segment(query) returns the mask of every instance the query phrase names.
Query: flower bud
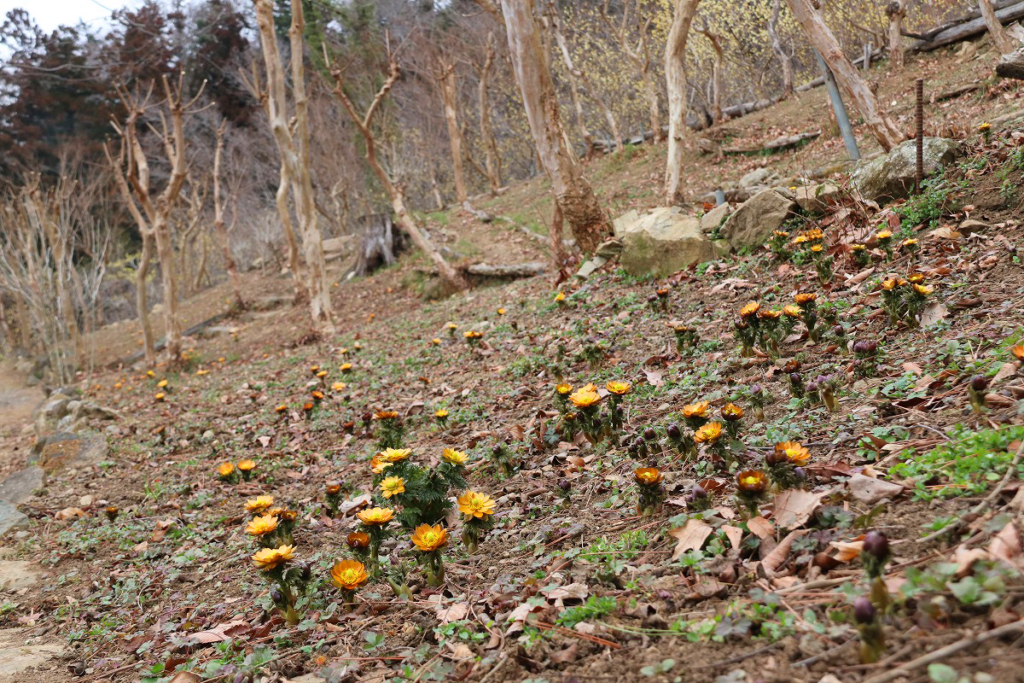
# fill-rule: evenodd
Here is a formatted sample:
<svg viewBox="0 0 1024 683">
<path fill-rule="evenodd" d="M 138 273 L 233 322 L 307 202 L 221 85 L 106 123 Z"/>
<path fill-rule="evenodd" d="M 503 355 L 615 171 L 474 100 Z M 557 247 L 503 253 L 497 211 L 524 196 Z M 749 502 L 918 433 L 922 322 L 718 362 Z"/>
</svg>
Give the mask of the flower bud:
<svg viewBox="0 0 1024 683">
<path fill-rule="evenodd" d="M 865 597 L 858 597 L 854 604 L 854 619 L 860 624 L 870 624 L 874 622 L 876 617 L 876 609 L 869 599 Z"/>
<path fill-rule="evenodd" d="M 643 438 L 647 441 L 653 441 L 657 439 L 657 435 L 656 431 L 652 428 L 649 427 L 643 431 Z"/>
<path fill-rule="evenodd" d="M 988 388 L 989 383 L 986 377 L 980 375 L 976 375 L 970 379 L 970 385 L 973 390 L 977 392 L 984 391 Z"/>
<path fill-rule="evenodd" d="M 870 531 L 865 537 L 863 544 L 863 552 L 867 553 L 880 560 L 886 560 L 889 556 L 889 543 L 885 534 L 878 531 Z"/>
<path fill-rule="evenodd" d="M 783 371 L 790 374 L 799 371 L 801 367 L 801 363 L 797 360 L 793 359 L 784 364 Z"/>
<path fill-rule="evenodd" d="M 763 388 L 759 385 L 754 385 L 750 390 L 751 395 L 756 398 L 763 396 Z"/>
<path fill-rule="evenodd" d="M 836 325 L 833 329 L 834 335 L 839 338 L 843 338 L 846 333 L 845 328 L 841 325 Z"/>
<path fill-rule="evenodd" d="M 797 466 L 793 470 L 792 475 L 798 482 L 802 482 L 807 480 L 807 474 L 806 470 L 802 467 Z"/>
<path fill-rule="evenodd" d="M 568 492 L 571 488 L 571 482 L 566 478 L 561 478 L 558 483 L 558 487 L 564 492 Z"/>
<path fill-rule="evenodd" d="M 699 484 L 694 484 L 694 485 L 691 491 L 691 495 L 695 500 L 707 498 L 709 493 Z"/>
<path fill-rule="evenodd" d="M 283 592 L 279 588 L 275 587 L 270 590 L 270 596 L 273 602 L 276 606 L 280 606 L 284 604 L 285 598 Z"/>
<path fill-rule="evenodd" d="M 677 424 L 670 424 L 666 429 L 667 436 L 671 439 L 676 440 L 681 438 L 681 431 Z"/>
</svg>

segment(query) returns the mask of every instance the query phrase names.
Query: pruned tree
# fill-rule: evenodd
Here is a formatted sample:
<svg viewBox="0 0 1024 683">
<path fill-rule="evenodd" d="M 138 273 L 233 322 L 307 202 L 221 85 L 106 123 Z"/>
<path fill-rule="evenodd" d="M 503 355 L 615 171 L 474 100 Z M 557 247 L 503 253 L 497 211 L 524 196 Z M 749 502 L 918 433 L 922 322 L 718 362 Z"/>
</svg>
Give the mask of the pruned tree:
<svg viewBox="0 0 1024 683">
<path fill-rule="evenodd" d="M 978 0 L 979 9 L 993 44 L 1002 56 L 1015 52 L 1019 46 L 1012 40 L 1003 27 L 990 0 Z"/>
<path fill-rule="evenodd" d="M 889 20 L 888 29 L 888 37 L 890 60 L 890 70 L 896 72 L 903 69 L 905 61 L 905 52 L 903 42 L 902 29 L 903 21 L 906 16 L 906 10 L 902 0 L 891 0 L 886 7 L 886 14 Z"/>
<path fill-rule="evenodd" d="M 153 196 L 149 163 L 138 135 L 138 124 L 149 108 L 152 84 L 144 96 L 129 93 L 124 87 L 119 90 L 127 115 L 123 123 L 113 122 L 114 129 L 121 136 L 121 154 L 115 159 L 108 146 L 107 155 L 124 200 L 143 238 L 142 258 L 137 273 L 137 293 L 138 313 L 143 330 L 146 361 L 155 362 L 155 346 L 148 316 L 148 298 L 146 292 L 149 263 L 154 245 L 160 261 L 165 323 L 166 352 L 169 363 L 174 366 L 181 362 L 182 333 L 178 312 L 178 276 L 171 233 L 171 218 L 187 175 L 184 116 L 198 100 L 202 90 L 188 103 L 184 102 L 184 73 L 173 88 L 166 76 L 161 79 L 169 121 L 163 110 L 159 111 L 160 129 L 152 128 L 161 141 L 170 171 L 169 179 L 159 195 Z"/>
<path fill-rule="evenodd" d="M 669 135 L 665 187 L 665 202 L 669 205 L 677 204 L 682 200 L 680 188 L 682 169 L 682 162 L 685 146 L 687 104 L 686 53 L 688 37 L 700 0 L 675 0 L 673 16 L 665 48 L 665 65 L 669 111 Z"/>
<path fill-rule="evenodd" d="M 552 184 L 552 190 L 562 217 L 569 224 L 580 250 L 593 253 L 610 232 L 609 222 L 593 190 L 583 175 L 579 162 L 565 141 L 554 85 L 533 12 L 533 0 L 501 0 L 512 61 L 538 156 Z"/>
<path fill-rule="evenodd" d="M 375 116 L 401 75 L 401 70 L 393 55 L 389 53 L 389 67 L 388 76 L 366 110 L 361 115 L 345 90 L 345 81 L 340 67 L 335 64 L 329 66 L 335 82 L 333 92 L 362 136 L 366 146 L 366 159 L 371 169 L 381 184 L 389 198 L 399 224 L 407 232 L 414 242 L 433 262 L 442 278 L 458 291 L 468 288 L 468 282 L 443 256 L 425 233 L 421 230 L 406 204 L 404 189 L 400 182 L 395 182 L 381 164 L 377 150 L 377 138 L 373 128 Z"/>
<path fill-rule="evenodd" d="M 463 137 L 459 122 L 458 99 L 458 87 L 454 60 L 444 57 L 439 57 L 435 77 L 439 87 L 448 134 L 457 201 L 460 206 L 464 206 L 468 201 L 468 193 L 465 179 L 463 163 Z"/>
<path fill-rule="evenodd" d="M 647 101 L 649 118 L 654 141 L 659 142 L 663 139 L 658 89 L 652 74 L 652 60 L 650 52 L 650 31 L 654 16 L 649 16 L 645 19 L 641 17 L 640 1 L 625 0 L 622 9 L 622 16 L 618 24 L 611 19 L 609 7 L 611 0 L 605 0 L 600 10 L 600 17 L 615 38 L 623 52 L 639 73 L 644 97 Z M 631 29 L 636 29 L 636 39 L 634 44 Z M 631 16 L 631 9 L 635 5 L 635 16 Z"/>
<path fill-rule="evenodd" d="M 478 79 L 478 95 L 479 121 L 481 144 L 484 150 L 485 170 L 492 197 L 497 195 L 501 184 L 500 158 L 493 130 L 488 92 L 490 76 L 495 62 L 496 53 L 494 32 L 489 30 L 486 44 L 484 62 L 477 67 Z"/>
<path fill-rule="evenodd" d="M 813 0 L 788 0 L 791 11 L 812 44 L 834 75 L 840 87 L 857 108 L 869 129 L 879 144 L 885 151 L 889 151 L 903 140 L 904 136 L 894 123 L 881 109 L 876 97 L 868 85 L 843 51 L 838 41 L 823 19 L 819 10 L 815 8 Z"/>
<path fill-rule="evenodd" d="M 199 289 L 199 280 L 203 274 L 206 260 L 203 231 L 204 210 L 207 192 L 207 182 L 196 182 L 190 174 L 186 179 L 189 185 L 189 192 L 183 192 L 184 220 L 180 221 L 177 236 L 178 245 L 177 250 L 179 261 L 178 269 L 181 279 L 182 288 L 188 296 Z M 194 268 L 194 248 L 198 242 L 202 251 L 199 264 Z"/>
<path fill-rule="evenodd" d="M 298 234 L 301 240 L 305 274 L 304 281 L 313 328 L 320 334 L 331 334 L 335 331 L 321 235 L 319 231 L 310 164 L 310 132 L 304 66 L 304 20 L 302 0 L 292 0 L 289 32 L 291 55 L 291 79 L 294 122 L 289 126 L 287 93 L 283 60 L 277 45 L 272 0 L 254 0 L 267 78 L 266 108 L 281 161 L 281 181 L 277 197 L 278 211 L 287 236 L 291 226 L 287 203 L 287 190 L 290 185 L 294 205 Z"/>
<path fill-rule="evenodd" d="M 232 253 L 230 235 L 238 219 L 237 202 L 233 203 L 232 221 L 230 226 L 225 225 L 224 214 L 224 202 L 221 190 L 221 178 L 222 162 L 227 121 L 223 120 L 219 125 L 217 129 L 213 176 L 214 224 L 215 233 L 219 242 L 234 297 L 234 309 L 243 310 L 247 307 L 242 292 L 236 263 Z"/>
</svg>

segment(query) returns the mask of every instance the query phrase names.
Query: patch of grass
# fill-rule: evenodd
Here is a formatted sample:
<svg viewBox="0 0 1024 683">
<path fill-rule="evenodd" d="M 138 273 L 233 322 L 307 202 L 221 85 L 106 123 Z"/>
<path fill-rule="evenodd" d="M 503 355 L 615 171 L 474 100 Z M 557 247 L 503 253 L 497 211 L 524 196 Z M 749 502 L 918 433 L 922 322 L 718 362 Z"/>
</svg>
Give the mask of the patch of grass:
<svg viewBox="0 0 1024 683">
<path fill-rule="evenodd" d="M 972 431 L 961 426 L 950 429 L 951 442 L 937 447 L 926 453 L 905 455 L 903 460 L 889 471 L 896 476 L 914 480 L 916 500 L 929 501 L 936 498 L 950 498 L 981 493 L 1003 476 L 1013 459 L 1013 454 L 1009 449 L 1010 445 L 1024 438 L 1024 426 L 1018 426 Z M 1024 476 L 1024 464 L 1019 464 L 1018 477 Z"/>
</svg>

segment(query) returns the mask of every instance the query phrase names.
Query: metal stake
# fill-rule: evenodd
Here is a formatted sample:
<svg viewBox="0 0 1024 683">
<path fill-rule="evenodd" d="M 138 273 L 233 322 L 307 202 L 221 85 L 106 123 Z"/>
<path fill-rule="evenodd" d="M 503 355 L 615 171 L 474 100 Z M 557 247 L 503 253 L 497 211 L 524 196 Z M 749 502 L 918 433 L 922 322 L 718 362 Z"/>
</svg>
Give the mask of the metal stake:
<svg viewBox="0 0 1024 683">
<path fill-rule="evenodd" d="M 918 192 L 920 192 L 924 176 L 924 79 L 917 79 L 916 84 L 916 139 L 917 143 L 916 158 L 916 183 Z"/>
<path fill-rule="evenodd" d="M 819 53 L 815 51 L 819 66 L 823 74 L 828 90 L 833 109 L 850 158 L 854 161 L 860 160 L 860 154 L 856 139 L 854 135 L 847 111 L 844 104 L 834 76 Z"/>
</svg>

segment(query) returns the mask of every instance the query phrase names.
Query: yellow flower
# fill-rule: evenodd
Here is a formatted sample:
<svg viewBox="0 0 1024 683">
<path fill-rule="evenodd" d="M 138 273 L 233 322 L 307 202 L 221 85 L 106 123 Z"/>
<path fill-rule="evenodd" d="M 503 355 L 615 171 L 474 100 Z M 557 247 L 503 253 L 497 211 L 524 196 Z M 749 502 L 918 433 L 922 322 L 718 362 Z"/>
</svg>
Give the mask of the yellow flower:
<svg viewBox="0 0 1024 683">
<path fill-rule="evenodd" d="M 245 503 L 245 510 L 251 513 L 259 513 L 271 507 L 274 502 L 273 496 L 267 495 L 263 495 L 250 500 Z"/>
<path fill-rule="evenodd" d="M 913 238 L 908 238 L 901 243 L 903 247 L 912 247 L 918 245 L 918 240 Z"/>
<path fill-rule="evenodd" d="M 565 293 L 560 291 L 561 292 L 558 292 L 554 298 L 554 302 L 560 303 L 565 301 L 566 297 Z"/>
<path fill-rule="evenodd" d="M 433 552 L 445 546 L 448 540 L 448 532 L 439 524 L 433 526 L 425 524 L 417 526 L 412 536 L 412 541 L 421 552 Z"/>
<path fill-rule="evenodd" d="M 441 339 L 439 338 L 434 338 L 430 341 L 432 345 L 439 346 L 441 343 Z"/>
<path fill-rule="evenodd" d="M 353 367 L 352 363 L 343 363 L 340 367 L 339 365 L 339 370 L 344 373 L 349 373 L 352 369 Z"/>
<path fill-rule="evenodd" d="M 578 390 L 570 395 L 569 399 L 572 404 L 578 408 L 588 408 L 596 405 L 602 399 L 592 384 L 588 385 Z"/>
<path fill-rule="evenodd" d="M 782 316 L 782 312 L 777 310 L 770 310 L 767 309 L 758 311 L 758 318 L 763 319 L 776 320 Z"/>
<path fill-rule="evenodd" d="M 383 460 L 379 454 L 373 457 L 371 461 L 371 469 L 374 474 L 381 474 L 386 468 L 391 466 L 393 463 Z"/>
<path fill-rule="evenodd" d="M 979 131 L 984 132 L 986 132 L 990 130 L 992 126 L 991 124 L 987 122 L 983 122 L 983 123 L 979 125 Z"/>
<path fill-rule="evenodd" d="M 451 322 L 447 323 L 446 328 L 451 331 L 454 331 L 458 327 L 455 323 Z"/>
<path fill-rule="evenodd" d="M 464 333 L 464 338 L 468 340 L 475 340 L 479 339 L 483 337 L 483 333 L 478 331 L 473 330 L 469 330 Z"/>
<path fill-rule="evenodd" d="M 354 560 L 342 560 L 335 563 L 331 570 L 331 578 L 334 585 L 344 590 L 351 591 L 356 589 L 366 583 L 368 576 L 364 564 Z"/>
<path fill-rule="evenodd" d="M 620 396 L 630 393 L 631 388 L 630 382 L 610 381 L 606 385 L 606 389 L 611 393 Z"/>
<path fill-rule="evenodd" d="M 490 497 L 485 494 L 471 491 L 468 491 L 457 499 L 459 511 L 469 517 L 480 519 L 493 515 L 495 507 L 495 501 Z"/>
<path fill-rule="evenodd" d="M 218 475 L 225 478 L 230 476 L 234 471 L 234 465 L 230 462 L 223 462 L 218 468 Z"/>
<path fill-rule="evenodd" d="M 721 412 L 722 418 L 728 421 L 734 421 L 743 418 L 744 412 L 741 407 L 733 403 L 729 403 L 722 407 Z"/>
<path fill-rule="evenodd" d="M 645 486 L 652 486 L 660 483 L 664 478 L 663 474 L 659 469 L 651 467 L 644 467 L 634 470 L 634 476 L 638 484 Z"/>
<path fill-rule="evenodd" d="M 892 232 L 889 230 L 880 230 L 876 235 L 876 239 L 880 241 L 884 241 L 888 240 L 892 238 Z"/>
<path fill-rule="evenodd" d="M 794 298 L 796 303 L 801 306 L 805 304 L 816 300 L 818 294 L 811 292 L 807 293 L 797 293 Z"/>
<path fill-rule="evenodd" d="M 328 375 L 326 374 L 328 374 L 326 370 L 322 370 L 316 374 L 316 378 L 322 379 Z"/>
<path fill-rule="evenodd" d="M 897 283 L 896 278 L 892 278 L 884 280 L 881 284 L 884 290 L 888 291 L 892 291 L 896 287 Z"/>
<path fill-rule="evenodd" d="M 775 237 L 782 238 L 788 238 L 790 235 L 790 233 L 786 231 L 776 230 L 774 230 L 773 233 Z"/>
<path fill-rule="evenodd" d="M 916 293 L 922 296 L 928 296 L 934 291 L 932 287 L 926 285 L 920 284 L 914 284 L 913 288 Z"/>
<path fill-rule="evenodd" d="M 823 246 L 820 244 L 815 244 L 810 247 L 810 251 L 817 253 L 819 253 L 823 251 Z"/>
<path fill-rule="evenodd" d="M 861 243 L 856 243 L 851 245 L 851 250 L 857 252 L 866 250 L 866 245 Z"/>
<path fill-rule="evenodd" d="M 561 383 L 556 386 L 555 390 L 558 394 L 563 396 L 567 395 L 571 393 L 573 389 L 571 385 L 567 383 Z"/>
<path fill-rule="evenodd" d="M 195 374 L 198 376 L 204 376 L 208 374 L 209 374 L 209 370 L 203 369 L 198 369 Z"/>
<path fill-rule="evenodd" d="M 274 569 L 294 558 L 294 546 L 290 545 L 283 545 L 277 548 L 270 548 L 262 549 L 255 553 L 252 559 L 254 564 L 258 569 L 266 571 Z"/>
<path fill-rule="evenodd" d="M 468 460 L 468 455 L 464 453 L 451 448 L 444 448 L 442 452 L 442 458 L 449 463 L 456 465 L 464 465 Z"/>
<path fill-rule="evenodd" d="M 757 470 L 746 470 L 737 474 L 737 485 L 740 492 L 755 495 L 764 493 L 767 489 L 768 485 L 768 480 L 765 473 Z"/>
<path fill-rule="evenodd" d="M 497 314 L 500 315 L 505 315 L 506 311 L 505 308 L 502 307 L 497 309 Z"/>
<path fill-rule="evenodd" d="M 449 417 L 449 411 L 445 409 L 439 409 L 435 411 L 434 417 L 438 419 L 443 419 Z"/>
<path fill-rule="evenodd" d="M 775 445 L 776 453 L 784 457 L 787 462 L 796 466 L 803 466 L 810 460 L 810 454 L 808 450 L 798 442 L 787 441 Z"/>
<path fill-rule="evenodd" d="M 161 392 L 156 394 L 154 398 L 158 402 L 163 402 L 165 398 L 165 394 Z"/>
<path fill-rule="evenodd" d="M 907 280 L 911 283 L 915 284 L 922 283 L 926 280 L 924 274 L 917 272 L 919 273 L 913 273 L 907 276 Z"/>
<path fill-rule="evenodd" d="M 405 481 L 400 477 L 395 476 L 386 478 L 380 483 L 379 487 L 382 493 L 385 498 L 390 498 L 394 496 L 405 492 Z"/>
<path fill-rule="evenodd" d="M 801 319 L 803 311 L 799 306 L 794 304 L 789 304 L 791 305 L 786 305 L 783 309 L 783 314 L 790 318 Z"/>
<path fill-rule="evenodd" d="M 708 418 L 708 410 L 710 405 L 708 401 L 701 401 L 694 404 L 690 404 L 683 407 L 681 412 L 684 418 Z"/>
<path fill-rule="evenodd" d="M 319 365 L 315 365 L 311 367 L 310 368 L 310 372 L 311 374 L 316 375 L 321 369 Z"/>
<path fill-rule="evenodd" d="M 341 392 L 345 390 L 347 385 L 344 383 L 339 381 L 332 384 L 332 390 L 336 392 Z"/>
<path fill-rule="evenodd" d="M 167 379 L 164 379 L 159 382 L 158 382 L 157 386 L 162 389 L 167 387 L 169 383 Z"/>
<path fill-rule="evenodd" d="M 282 405 L 278 405 L 275 409 L 275 410 L 278 414 L 282 414 L 286 412 L 287 410 L 287 406 L 283 404 Z"/>
<path fill-rule="evenodd" d="M 316 401 L 321 401 L 324 397 L 324 393 L 318 390 L 311 391 L 311 397 Z"/>
<path fill-rule="evenodd" d="M 255 461 L 251 459 L 245 459 L 237 463 L 238 470 L 244 472 L 250 472 L 255 469 L 256 465 Z"/>
<path fill-rule="evenodd" d="M 383 526 L 389 523 L 394 518 L 394 511 L 389 508 L 384 508 L 376 507 L 363 510 L 357 513 L 357 516 L 362 523 L 369 526 Z"/>
<path fill-rule="evenodd" d="M 400 449 L 388 448 L 378 454 L 378 456 L 382 461 L 390 463 L 399 462 L 408 458 L 411 455 L 412 449 Z"/>
<path fill-rule="evenodd" d="M 757 314 L 760 308 L 760 304 L 755 301 L 751 301 L 741 308 L 740 314 L 741 318 L 748 318 Z"/>
<path fill-rule="evenodd" d="M 704 425 L 697 430 L 694 437 L 696 442 L 701 443 L 714 444 L 720 437 L 722 433 L 722 425 L 717 422 L 711 422 Z"/>
<path fill-rule="evenodd" d="M 147 376 L 151 378 L 155 377 L 155 375 L 154 371 L 150 370 L 148 370 L 146 374 Z"/>
<path fill-rule="evenodd" d="M 276 516 L 268 514 L 263 516 L 258 516 L 252 519 L 247 525 L 245 530 L 247 534 L 254 536 L 263 536 L 273 532 L 277 529 L 279 520 Z"/>
<path fill-rule="evenodd" d="M 373 416 L 373 420 L 390 420 L 399 418 L 399 413 L 395 411 L 385 410 L 377 411 Z"/>
</svg>

